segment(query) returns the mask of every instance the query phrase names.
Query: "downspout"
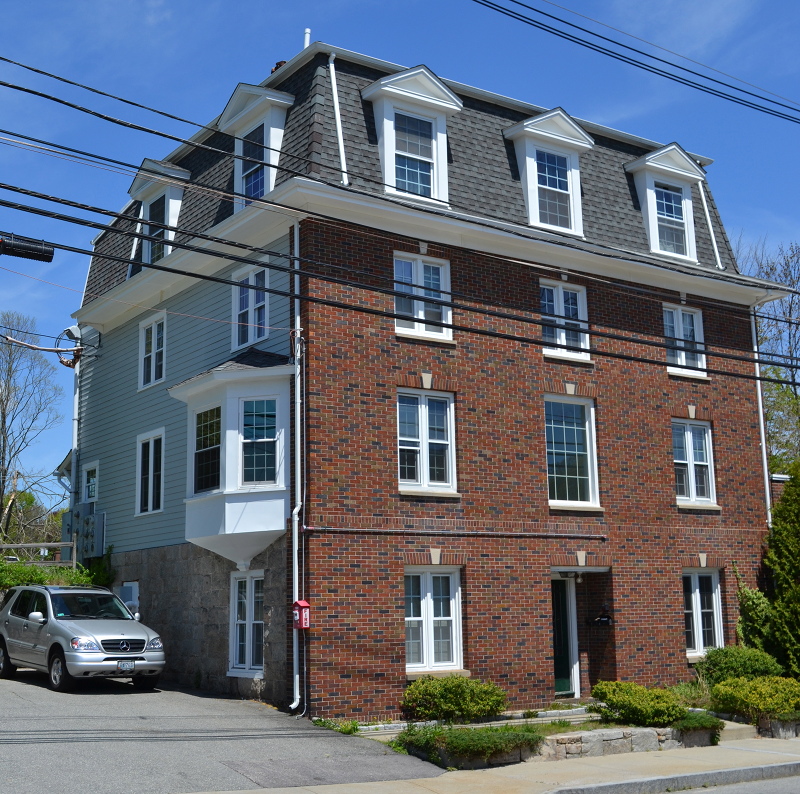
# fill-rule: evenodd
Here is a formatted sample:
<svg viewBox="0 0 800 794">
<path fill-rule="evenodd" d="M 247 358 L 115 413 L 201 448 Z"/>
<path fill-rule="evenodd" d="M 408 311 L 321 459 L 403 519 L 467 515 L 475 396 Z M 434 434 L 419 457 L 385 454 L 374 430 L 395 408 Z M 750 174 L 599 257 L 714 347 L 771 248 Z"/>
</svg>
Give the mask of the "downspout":
<svg viewBox="0 0 800 794">
<path fill-rule="evenodd" d="M 341 181 L 343 185 L 348 186 L 349 182 L 346 161 L 342 127 L 337 85 L 335 66 L 334 68 L 335 53 L 331 52 L 329 55 L 328 63 L 331 82 L 336 129 L 340 161 L 341 175 Z"/>
<path fill-rule="evenodd" d="M 751 331 L 753 339 L 753 346 L 755 365 L 756 385 L 760 438 L 762 454 L 762 463 L 765 493 L 765 502 L 767 514 L 767 526 L 771 529 L 772 521 L 771 492 L 765 426 L 765 418 L 762 389 L 760 377 L 760 359 L 756 320 L 756 309 L 771 298 L 766 297 L 750 306 Z"/>
<path fill-rule="evenodd" d="M 292 603 L 298 601 L 300 596 L 298 555 L 299 545 L 299 517 L 303 504 L 303 497 L 301 475 L 301 374 L 302 360 L 300 300 L 296 297 L 294 303 L 294 435 L 294 465 L 295 505 L 292 512 Z M 292 711 L 297 708 L 301 699 L 299 645 L 299 630 L 293 627 L 293 691 L 294 699 L 289 707 Z M 297 271 L 300 265 L 299 256 L 299 222 L 293 226 L 293 240 L 294 267 Z M 294 273 L 294 295 L 300 295 L 300 273 Z"/>
<path fill-rule="evenodd" d="M 714 230 L 711 221 L 710 213 L 705 192 L 705 184 L 702 180 L 698 186 L 705 217 L 709 230 L 713 250 L 717 269 L 722 270 L 726 269 L 722 264 Z"/>
</svg>

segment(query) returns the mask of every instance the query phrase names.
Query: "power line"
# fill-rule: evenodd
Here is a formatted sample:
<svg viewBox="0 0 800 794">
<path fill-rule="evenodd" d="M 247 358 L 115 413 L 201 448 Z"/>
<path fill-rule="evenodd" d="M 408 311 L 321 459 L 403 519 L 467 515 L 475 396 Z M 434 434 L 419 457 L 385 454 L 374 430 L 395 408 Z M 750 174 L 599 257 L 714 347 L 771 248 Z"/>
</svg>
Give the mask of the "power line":
<svg viewBox="0 0 800 794">
<path fill-rule="evenodd" d="M 471 0 L 476 3 L 513 19 L 554 35 L 583 47 L 646 71 L 700 91 L 796 124 L 800 124 L 800 118 L 772 108 L 768 108 L 751 101 L 672 73 L 658 67 L 646 64 L 634 58 L 586 40 L 562 30 L 538 21 L 519 12 L 509 9 L 489 0 Z M 765 101 L 773 102 L 764 97 Z"/>
</svg>

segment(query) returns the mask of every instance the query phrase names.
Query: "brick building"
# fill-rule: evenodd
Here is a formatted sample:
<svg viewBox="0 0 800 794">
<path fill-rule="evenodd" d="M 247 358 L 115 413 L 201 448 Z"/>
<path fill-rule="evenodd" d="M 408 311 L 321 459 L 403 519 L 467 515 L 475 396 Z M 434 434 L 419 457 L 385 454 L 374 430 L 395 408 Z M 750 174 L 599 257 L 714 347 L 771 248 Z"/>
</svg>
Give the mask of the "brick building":
<svg viewBox="0 0 800 794">
<path fill-rule="evenodd" d="M 409 69 L 316 42 L 256 86 L 240 84 L 217 120 L 163 160 L 144 161 L 120 217 L 97 241 L 78 320 L 88 352 L 77 375 L 80 432 L 71 459 L 73 507 L 66 531 L 78 532 L 85 555 L 112 544 L 117 589 L 167 641 L 170 676 L 189 685 L 250 695 L 329 717 L 394 715 L 405 684 L 420 675 L 460 673 L 498 682 L 521 709 L 586 693 L 597 679 L 631 679 L 647 684 L 683 681 L 706 648 L 734 641 L 737 612 L 732 564 L 755 583 L 769 509 L 751 316 L 753 308 L 782 294 L 780 286 L 740 275 L 706 180 L 707 158 L 539 107 L 440 78 L 423 66 Z M 310 628 L 293 631 L 290 606 L 297 597 L 310 603 Z"/>
</svg>

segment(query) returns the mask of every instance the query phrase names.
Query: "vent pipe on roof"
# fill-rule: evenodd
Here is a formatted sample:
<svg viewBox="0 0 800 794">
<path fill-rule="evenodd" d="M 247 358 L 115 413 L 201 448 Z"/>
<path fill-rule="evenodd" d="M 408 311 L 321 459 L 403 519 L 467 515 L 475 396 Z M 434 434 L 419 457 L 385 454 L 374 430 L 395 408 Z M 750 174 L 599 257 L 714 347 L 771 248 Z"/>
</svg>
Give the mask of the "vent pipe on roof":
<svg viewBox="0 0 800 794">
<path fill-rule="evenodd" d="M 310 43 L 311 30 L 310 28 L 306 28 L 304 32 L 304 49 L 309 47 Z"/>
</svg>

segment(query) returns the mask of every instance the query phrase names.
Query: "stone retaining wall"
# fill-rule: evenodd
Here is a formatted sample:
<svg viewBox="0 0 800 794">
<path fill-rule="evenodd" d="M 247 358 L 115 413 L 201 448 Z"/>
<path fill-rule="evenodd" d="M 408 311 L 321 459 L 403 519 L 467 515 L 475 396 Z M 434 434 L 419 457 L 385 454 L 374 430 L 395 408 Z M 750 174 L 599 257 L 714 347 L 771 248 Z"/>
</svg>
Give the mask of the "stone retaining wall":
<svg viewBox="0 0 800 794">
<path fill-rule="evenodd" d="M 680 731 L 672 728 L 622 728 L 620 729 L 600 729 L 592 731 L 559 734 L 546 737 L 538 754 L 531 757 L 531 760 L 557 760 L 628 753 L 667 750 L 690 745 L 684 744 Z M 686 738 L 691 740 L 695 738 L 687 734 Z M 701 732 L 693 731 L 692 734 Z"/>
</svg>

